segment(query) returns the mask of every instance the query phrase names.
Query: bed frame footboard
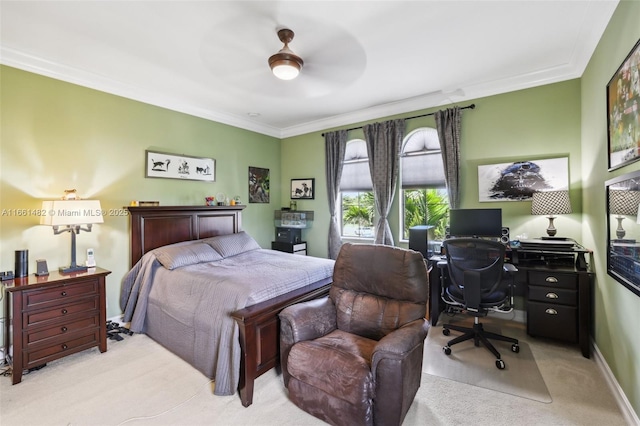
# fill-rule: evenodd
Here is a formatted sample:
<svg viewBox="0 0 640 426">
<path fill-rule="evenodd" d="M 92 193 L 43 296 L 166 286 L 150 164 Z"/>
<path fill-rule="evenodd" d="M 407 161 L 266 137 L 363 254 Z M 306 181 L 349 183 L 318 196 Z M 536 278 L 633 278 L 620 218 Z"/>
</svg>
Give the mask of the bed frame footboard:
<svg viewBox="0 0 640 426">
<path fill-rule="evenodd" d="M 317 285 L 313 284 L 270 300 L 239 310 L 231 314 L 239 327 L 242 354 L 238 389 L 243 406 L 247 407 L 252 404 L 255 379 L 274 367 L 279 367 L 279 341 L 280 325 L 278 316 L 279 312 L 290 305 L 319 298 L 328 295 L 331 284 Z"/>
</svg>

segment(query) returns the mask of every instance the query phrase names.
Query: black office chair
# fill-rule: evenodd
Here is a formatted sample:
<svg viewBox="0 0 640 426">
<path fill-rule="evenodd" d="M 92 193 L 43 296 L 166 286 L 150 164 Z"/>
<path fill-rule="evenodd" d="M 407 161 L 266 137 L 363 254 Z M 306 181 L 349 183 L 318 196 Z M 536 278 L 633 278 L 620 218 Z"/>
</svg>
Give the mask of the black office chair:
<svg viewBox="0 0 640 426">
<path fill-rule="evenodd" d="M 502 280 L 505 272 L 511 273 L 513 283 L 513 277 L 512 273 L 518 271 L 513 265 L 504 263 L 505 247 L 501 242 L 472 238 L 456 238 L 443 241 L 446 256 L 449 282 L 445 282 L 444 274 L 441 274 L 443 291 L 442 295 L 445 302 L 466 312 L 474 317 L 474 326 L 471 328 L 450 324 L 443 325 L 443 334 L 449 336 L 450 330 L 454 330 L 466 333 L 449 341 L 443 349 L 446 355 L 451 355 L 451 346 L 464 341 L 473 339 L 476 347 L 481 343 L 496 357 L 496 365 L 498 369 L 505 369 L 505 364 L 497 350 L 488 339 L 504 341 L 512 343 L 511 350 L 516 353 L 520 352 L 517 339 L 486 331 L 479 321 L 479 317 L 486 316 L 488 311 L 509 312 L 513 310 L 512 286 Z"/>
</svg>

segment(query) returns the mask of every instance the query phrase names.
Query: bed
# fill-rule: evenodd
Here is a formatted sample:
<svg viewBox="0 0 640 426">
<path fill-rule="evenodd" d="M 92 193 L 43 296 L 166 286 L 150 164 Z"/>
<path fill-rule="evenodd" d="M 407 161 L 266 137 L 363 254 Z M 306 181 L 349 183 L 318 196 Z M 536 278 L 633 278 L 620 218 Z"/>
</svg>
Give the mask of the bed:
<svg viewBox="0 0 640 426">
<path fill-rule="evenodd" d="M 121 302 L 125 320 L 134 332 L 143 332 L 191 364 L 207 376 L 215 380 L 214 395 L 231 395 L 237 390 L 245 407 L 252 403 L 255 378 L 279 364 L 279 330 L 278 313 L 288 305 L 327 296 L 332 278 L 333 260 L 296 255 L 260 248 L 252 237 L 242 231 L 241 213 L 245 206 L 158 206 L 154 207 L 129 207 L 131 222 L 131 269 L 123 279 Z"/>
</svg>

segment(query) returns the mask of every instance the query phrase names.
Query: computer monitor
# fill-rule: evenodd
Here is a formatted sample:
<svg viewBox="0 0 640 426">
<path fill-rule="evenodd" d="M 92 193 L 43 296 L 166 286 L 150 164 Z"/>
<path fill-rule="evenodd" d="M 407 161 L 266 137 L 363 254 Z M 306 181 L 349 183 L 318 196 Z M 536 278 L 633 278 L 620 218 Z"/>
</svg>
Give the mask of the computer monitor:
<svg viewBox="0 0 640 426">
<path fill-rule="evenodd" d="M 450 221 L 449 232 L 452 237 L 496 237 L 500 238 L 502 235 L 502 210 L 498 208 L 492 209 L 450 209 Z"/>
</svg>

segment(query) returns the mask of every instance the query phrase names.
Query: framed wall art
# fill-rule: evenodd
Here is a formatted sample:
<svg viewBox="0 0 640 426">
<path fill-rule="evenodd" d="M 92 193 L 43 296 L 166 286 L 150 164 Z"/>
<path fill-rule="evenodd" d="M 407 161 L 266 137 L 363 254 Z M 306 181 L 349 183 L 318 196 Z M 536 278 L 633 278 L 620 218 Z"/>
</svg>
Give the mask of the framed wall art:
<svg viewBox="0 0 640 426">
<path fill-rule="evenodd" d="M 249 203 L 270 203 L 270 173 L 269 169 L 254 167 L 249 166 Z"/>
<path fill-rule="evenodd" d="M 606 195 L 607 227 L 607 273 L 617 281 L 626 287 L 636 295 L 640 297 L 640 223 L 637 219 L 640 196 L 640 171 L 636 171 L 605 181 Z"/>
<path fill-rule="evenodd" d="M 569 190 L 568 157 L 510 162 L 478 166 L 479 202 L 505 201 L 530 201 L 534 192 L 540 191 L 563 190 Z"/>
<path fill-rule="evenodd" d="M 150 178 L 166 178 L 190 180 L 215 182 L 215 160 L 211 158 L 206 158 L 172 154 L 162 152 L 146 150 L 145 155 L 146 160 L 145 177 Z"/>
<path fill-rule="evenodd" d="M 291 199 L 314 199 L 314 192 L 315 178 L 305 178 L 303 179 L 291 179 Z"/>
<path fill-rule="evenodd" d="M 607 85 L 607 117 L 608 139 L 608 167 L 609 171 L 616 169 L 636 161 L 640 160 L 640 40 L 639 40 L 615 73 Z"/>
</svg>

